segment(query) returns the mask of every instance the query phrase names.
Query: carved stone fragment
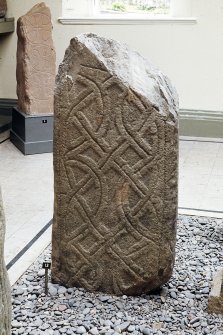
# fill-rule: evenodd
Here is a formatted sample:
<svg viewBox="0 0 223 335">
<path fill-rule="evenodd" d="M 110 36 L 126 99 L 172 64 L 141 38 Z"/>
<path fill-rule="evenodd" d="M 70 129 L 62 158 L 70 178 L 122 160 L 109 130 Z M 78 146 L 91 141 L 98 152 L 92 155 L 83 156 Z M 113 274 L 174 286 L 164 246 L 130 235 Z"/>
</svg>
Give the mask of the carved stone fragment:
<svg viewBox="0 0 223 335">
<path fill-rule="evenodd" d="M 6 0 L 0 0 L 0 18 L 5 16 L 6 14 L 7 8 L 7 4 Z"/>
<path fill-rule="evenodd" d="M 223 268 L 220 268 L 216 273 L 214 276 L 213 280 L 212 287 L 209 298 L 208 305 L 208 312 L 210 313 L 223 314 Z"/>
<path fill-rule="evenodd" d="M 55 206 L 53 230 L 53 264 L 52 275 L 53 281 L 69 286 L 80 286 L 92 291 L 101 291 L 109 293 L 133 295 L 154 290 L 166 282 L 171 276 L 174 264 L 177 209 L 178 155 L 178 97 L 169 80 L 163 74 L 137 53 L 132 51 L 126 46 L 113 40 L 102 38 L 93 34 L 85 34 L 72 39 L 56 78 L 55 107 L 54 166 L 55 176 Z"/>
<path fill-rule="evenodd" d="M 50 9 L 43 3 L 41 3 L 36 5 L 25 15 L 19 18 L 17 25 L 18 44 L 17 47 L 17 68 L 16 72 L 17 82 L 17 93 L 19 110 L 27 114 L 46 114 L 53 113 L 53 94 L 55 78 L 55 52 L 52 37 L 52 26 Z"/>
<path fill-rule="evenodd" d="M 4 248 L 5 228 L 5 221 L 3 207 L 2 199 L 1 194 L 1 189 L 0 191 L 0 335 L 10 335 L 11 333 L 11 309 L 10 286 L 4 260 Z"/>
</svg>

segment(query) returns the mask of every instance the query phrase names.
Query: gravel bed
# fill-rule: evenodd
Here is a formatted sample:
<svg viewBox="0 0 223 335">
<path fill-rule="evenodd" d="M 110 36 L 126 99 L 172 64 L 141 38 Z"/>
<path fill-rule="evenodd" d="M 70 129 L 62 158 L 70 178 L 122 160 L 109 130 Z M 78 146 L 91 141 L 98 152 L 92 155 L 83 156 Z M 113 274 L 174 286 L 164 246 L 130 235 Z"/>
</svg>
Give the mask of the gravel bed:
<svg viewBox="0 0 223 335">
<path fill-rule="evenodd" d="M 138 297 L 126 296 L 119 297 L 96 293 L 97 294 L 87 292 L 83 289 L 67 288 L 49 283 L 49 296 L 44 296 L 44 270 L 42 270 L 42 263 L 45 258 L 50 258 L 50 245 L 12 288 L 13 308 L 12 334 L 54 335 L 67 334 L 88 334 L 93 335 L 102 334 L 106 335 L 131 334 L 135 335 L 140 334 L 148 335 L 153 334 L 168 334 L 175 335 L 194 334 L 199 335 L 204 334 L 223 335 L 223 317 L 215 314 L 210 315 L 206 312 L 211 281 L 213 274 L 219 266 L 223 266 L 223 219 L 179 215 L 176 261 L 173 277 L 160 291 L 153 294 L 143 295 Z"/>
</svg>

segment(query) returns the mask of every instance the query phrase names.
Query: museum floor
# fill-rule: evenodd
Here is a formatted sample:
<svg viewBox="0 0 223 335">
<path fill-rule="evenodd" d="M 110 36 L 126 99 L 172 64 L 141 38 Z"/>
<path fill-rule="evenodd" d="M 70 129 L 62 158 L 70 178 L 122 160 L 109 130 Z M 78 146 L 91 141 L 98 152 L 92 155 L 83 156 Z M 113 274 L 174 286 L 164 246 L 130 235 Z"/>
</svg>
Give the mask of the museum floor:
<svg viewBox="0 0 223 335">
<path fill-rule="evenodd" d="M 8 140 L 0 144 L 0 156 L 4 158 L 0 166 L 0 182 L 2 189 L 6 219 L 6 230 L 5 257 L 8 267 L 11 284 L 13 284 L 36 258 L 45 247 L 49 244 L 51 236 L 51 222 L 53 214 L 53 175 L 52 154 L 45 154 L 28 156 L 24 156 Z M 223 218 L 223 145 L 223 141 L 208 139 L 199 139 L 181 138 L 180 143 L 180 164 L 179 213 L 184 214 L 210 216 Z"/>
</svg>

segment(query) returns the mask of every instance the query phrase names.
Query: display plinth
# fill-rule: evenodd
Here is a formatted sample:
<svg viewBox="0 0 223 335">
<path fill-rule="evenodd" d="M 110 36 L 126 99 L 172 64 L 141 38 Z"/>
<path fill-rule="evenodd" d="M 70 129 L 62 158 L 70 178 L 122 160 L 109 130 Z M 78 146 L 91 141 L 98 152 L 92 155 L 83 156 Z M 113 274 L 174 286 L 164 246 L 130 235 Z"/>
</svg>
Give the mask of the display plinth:
<svg viewBox="0 0 223 335">
<path fill-rule="evenodd" d="M 14 32 L 15 28 L 15 22 L 14 18 L 0 18 L 0 34 L 4 34 Z"/>
<path fill-rule="evenodd" d="M 23 113 L 16 108 L 13 108 L 12 113 L 12 127 L 10 133 L 10 139 L 13 144 L 25 155 L 33 154 L 48 153 L 53 151 L 53 114 L 29 115 Z"/>
</svg>

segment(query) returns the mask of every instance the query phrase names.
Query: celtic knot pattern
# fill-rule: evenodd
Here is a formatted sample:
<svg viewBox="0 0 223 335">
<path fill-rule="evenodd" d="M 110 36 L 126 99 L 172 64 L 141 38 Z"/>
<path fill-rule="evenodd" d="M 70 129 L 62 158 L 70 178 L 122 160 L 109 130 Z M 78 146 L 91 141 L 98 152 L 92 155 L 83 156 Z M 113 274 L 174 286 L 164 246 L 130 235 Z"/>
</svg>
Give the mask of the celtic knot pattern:
<svg viewBox="0 0 223 335">
<path fill-rule="evenodd" d="M 54 164 L 55 168 L 55 213 L 53 239 L 53 254 L 54 260 L 53 279 L 69 286 L 81 286 L 91 290 L 98 290 L 118 294 L 135 294 L 159 287 L 172 270 L 174 254 L 177 187 L 177 130 L 167 113 L 162 114 L 149 102 L 113 75 L 101 63 L 94 67 L 83 63 L 79 65 L 78 73 L 62 78 L 56 95 L 55 152 Z"/>
</svg>

